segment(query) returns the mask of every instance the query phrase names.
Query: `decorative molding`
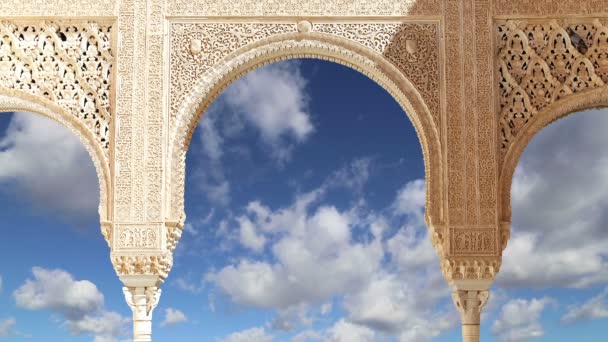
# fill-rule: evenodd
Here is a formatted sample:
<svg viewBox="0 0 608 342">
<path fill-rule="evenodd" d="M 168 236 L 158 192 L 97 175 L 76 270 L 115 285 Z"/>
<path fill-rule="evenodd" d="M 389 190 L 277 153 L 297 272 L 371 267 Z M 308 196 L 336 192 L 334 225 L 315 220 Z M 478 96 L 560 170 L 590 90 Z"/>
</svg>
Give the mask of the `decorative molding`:
<svg viewBox="0 0 608 342">
<path fill-rule="evenodd" d="M 532 1 L 528 0 L 493 0 L 493 9 L 494 15 L 517 17 L 524 17 L 541 16 L 541 17 L 561 15 L 576 15 L 581 16 L 594 15 L 607 12 L 605 0 L 583 0 L 573 1 L 551 0 Z"/>
<path fill-rule="evenodd" d="M 195 16 L 203 17 L 214 16 L 268 16 L 272 17 L 287 16 L 293 16 L 297 17 L 308 16 L 394 16 L 419 15 L 438 15 L 441 11 L 441 0 L 403 0 L 399 1 L 383 0 L 350 1 L 336 0 L 319 0 L 305 1 L 293 0 L 271 1 L 237 0 L 174 0 L 169 2 L 169 15 L 190 17 Z"/>
<path fill-rule="evenodd" d="M 128 254 L 112 252 L 112 263 L 118 276 L 149 275 L 159 276 L 161 283 L 167 277 L 169 272 L 173 265 L 173 256 L 171 252 L 161 252 L 153 254 Z"/>
<path fill-rule="evenodd" d="M 110 133 L 111 117 L 111 82 L 114 57 L 111 47 L 112 41 L 112 25 L 90 21 L 40 21 L 33 23 L 29 21 L 0 21 L 0 87 L 19 90 L 45 98 L 61 107 L 83 123 L 86 128 L 97 138 L 97 142 L 104 151 L 107 164 L 111 139 Z"/>
<path fill-rule="evenodd" d="M 501 256 L 491 257 L 481 257 L 477 256 L 457 257 L 447 256 L 442 259 L 441 271 L 448 282 L 460 280 L 488 280 L 493 281 L 500 268 L 501 262 Z"/>
<path fill-rule="evenodd" d="M 115 16 L 117 13 L 119 1 L 115 0 L 48 0 L 44 1 L 34 0 L 27 1 L 19 0 L 2 0 L 0 3 L 0 16 L 5 17 L 32 17 L 36 16 L 41 17 L 63 17 L 67 16 L 74 17 L 106 17 Z"/>
</svg>

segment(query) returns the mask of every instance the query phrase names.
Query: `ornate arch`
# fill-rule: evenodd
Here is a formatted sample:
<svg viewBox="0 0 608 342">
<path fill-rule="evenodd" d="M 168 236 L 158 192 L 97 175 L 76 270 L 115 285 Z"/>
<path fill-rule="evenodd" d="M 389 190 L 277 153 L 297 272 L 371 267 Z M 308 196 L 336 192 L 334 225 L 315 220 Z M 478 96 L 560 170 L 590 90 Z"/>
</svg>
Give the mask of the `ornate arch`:
<svg viewBox="0 0 608 342">
<path fill-rule="evenodd" d="M 608 27 L 603 19 L 590 17 L 571 20 L 560 18 L 498 21 L 496 28 L 498 38 L 496 71 L 498 76 L 499 112 L 498 118 L 501 166 L 498 194 L 502 241 L 504 249 L 510 235 L 511 206 L 510 199 L 512 179 L 522 153 L 529 142 L 540 130 L 554 121 L 571 113 L 592 108 L 605 106 L 608 102 Z"/>
<path fill-rule="evenodd" d="M 310 32 L 310 23 L 301 21 L 298 25 L 298 32 L 274 35 L 236 50 L 208 69 L 198 78 L 192 89 L 181 102 L 174 119 L 170 135 L 169 160 L 167 179 L 169 216 L 170 220 L 183 223 L 184 217 L 185 158 L 193 132 L 206 109 L 224 88 L 244 74 L 260 66 L 281 60 L 293 58 L 317 58 L 331 61 L 348 66 L 368 76 L 389 92 L 404 110 L 416 129 L 423 153 L 427 185 L 426 218 L 430 228 L 444 221 L 443 213 L 444 199 L 443 165 L 439 133 L 433 114 L 419 91 L 397 66 L 382 55 L 365 46 L 347 39 L 324 33 Z M 416 43 L 407 43 L 408 49 L 416 49 Z M 190 47 L 196 50 L 202 48 L 195 43 Z"/>
<path fill-rule="evenodd" d="M 499 185 L 499 218 L 502 224 L 503 235 L 507 236 L 507 239 L 503 239 L 503 249 L 508 239 L 510 227 L 511 215 L 511 186 L 515 170 L 526 147 L 538 132 L 555 121 L 570 114 L 589 109 L 604 107 L 608 107 L 608 85 L 595 89 L 575 94 L 557 102 L 552 103 L 539 112 L 532 118 L 528 122 L 521 130 L 511 144 L 505 155 L 500 174 Z"/>
<path fill-rule="evenodd" d="M 97 137 L 88 129 L 84 123 L 66 110 L 46 98 L 18 90 L 0 87 L 0 112 L 17 111 L 29 112 L 46 117 L 55 121 L 71 130 L 79 139 L 92 159 L 99 181 L 99 214 L 102 226 L 102 232 L 106 235 L 105 230 L 108 225 L 107 222 L 111 219 L 110 204 L 111 184 L 110 169 L 103 149 L 97 141 Z"/>
</svg>

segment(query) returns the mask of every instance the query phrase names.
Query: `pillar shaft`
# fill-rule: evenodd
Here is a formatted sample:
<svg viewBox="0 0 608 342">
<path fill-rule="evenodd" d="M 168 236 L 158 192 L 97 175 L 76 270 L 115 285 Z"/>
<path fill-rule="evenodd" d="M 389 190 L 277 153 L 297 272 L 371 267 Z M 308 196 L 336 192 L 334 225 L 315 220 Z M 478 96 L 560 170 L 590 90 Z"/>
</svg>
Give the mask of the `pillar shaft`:
<svg viewBox="0 0 608 342">
<path fill-rule="evenodd" d="M 123 287 L 125 298 L 133 313 L 133 342 L 152 342 L 152 314 L 159 301 L 161 290 L 156 287 Z"/>
</svg>

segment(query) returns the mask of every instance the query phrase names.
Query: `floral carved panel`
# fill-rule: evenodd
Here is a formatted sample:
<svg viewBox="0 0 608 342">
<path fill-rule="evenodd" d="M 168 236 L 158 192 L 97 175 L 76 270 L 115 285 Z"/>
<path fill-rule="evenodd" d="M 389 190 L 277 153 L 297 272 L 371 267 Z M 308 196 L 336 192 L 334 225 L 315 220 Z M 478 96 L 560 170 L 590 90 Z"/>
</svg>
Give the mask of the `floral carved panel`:
<svg viewBox="0 0 608 342">
<path fill-rule="evenodd" d="M 499 23 L 496 27 L 497 39 L 497 64 L 499 104 L 499 129 L 501 154 L 505 155 L 513 141 L 528 124 L 536 116 L 547 106 L 574 94 L 605 86 L 608 82 L 608 19 L 596 19 L 507 21 Z"/>
<path fill-rule="evenodd" d="M 56 104 L 80 120 L 97 139 L 107 158 L 110 145 L 111 105 L 111 86 L 112 68 L 114 59 L 111 45 L 112 25 L 86 21 L 41 21 L 36 23 L 15 21 L 0 21 L 0 87 L 18 90 L 45 98 Z"/>
</svg>

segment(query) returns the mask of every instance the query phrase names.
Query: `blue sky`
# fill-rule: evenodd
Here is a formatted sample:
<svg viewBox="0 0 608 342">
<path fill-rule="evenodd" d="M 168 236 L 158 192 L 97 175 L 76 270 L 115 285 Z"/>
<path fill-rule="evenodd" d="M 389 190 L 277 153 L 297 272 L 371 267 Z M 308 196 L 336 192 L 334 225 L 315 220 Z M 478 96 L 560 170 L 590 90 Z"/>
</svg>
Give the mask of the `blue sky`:
<svg viewBox="0 0 608 342">
<path fill-rule="evenodd" d="M 176 254 L 174 267 L 164 286 L 160 304 L 155 311 L 154 334 L 157 341 L 365 341 L 460 341 L 459 320 L 423 224 L 424 172 L 420 147 L 413 126 L 391 96 L 372 81 L 357 72 L 334 63 L 315 60 L 296 60 L 272 64 L 253 71 L 230 86 L 213 104 L 199 124 L 187 157 L 186 202 L 187 224 Z M 121 285 L 110 264 L 107 245 L 100 234 L 97 213 L 98 192 L 95 171 L 88 156 L 73 134 L 51 121 L 28 113 L 0 114 L 0 213 L 5 234 L 0 246 L 0 341 L 122 341 L 130 337 L 129 311 L 122 297 Z M 526 149 L 513 181 L 513 230 L 501 271 L 484 314 L 482 332 L 484 341 L 598 341 L 605 335 L 608 312 L 607 219 L 608 161 L 607 112 L 592 111 L 562 119 L 541 132 Z"/>
</svg>

